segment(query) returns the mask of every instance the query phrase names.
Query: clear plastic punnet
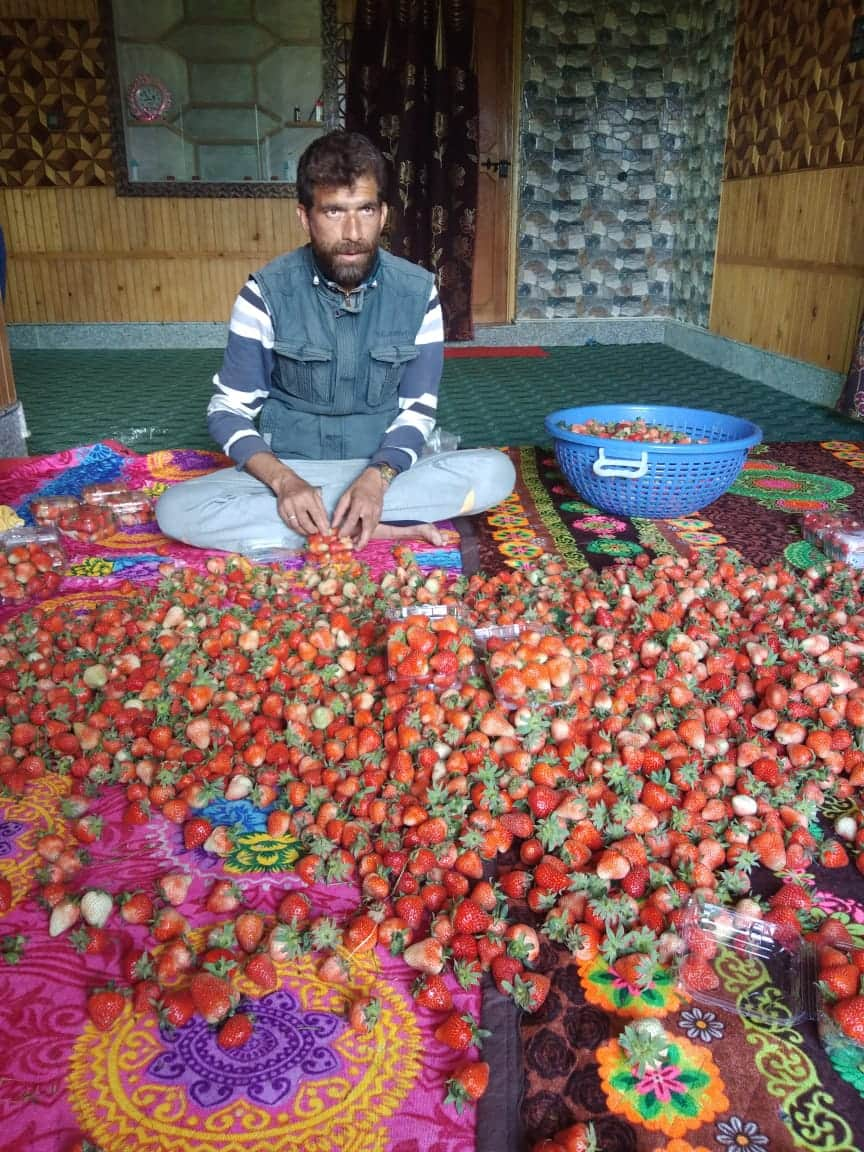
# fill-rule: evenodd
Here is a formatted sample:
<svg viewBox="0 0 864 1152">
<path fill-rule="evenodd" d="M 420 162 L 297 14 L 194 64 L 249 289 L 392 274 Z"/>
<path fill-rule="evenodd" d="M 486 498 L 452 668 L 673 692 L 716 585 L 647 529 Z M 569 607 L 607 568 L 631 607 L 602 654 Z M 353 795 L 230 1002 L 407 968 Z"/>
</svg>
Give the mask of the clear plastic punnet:
<svg viewBox="0 0 864 1152">
<path fill-rule="evenodd" d="M 85 504 L 102 505 L 108 497 L 129 492 L 127 485 L 121 480 L 96 483 L 86 486 L 82 489 L 81 497 Z"/>
<path fill-rule="evenodd" d="M 475 630 L 475 638 L 484 655 L 486 674 L 498 702 L 506 710 L 535 705 L 549 704 L 558 705 L 573 701 L 577 681 L 582 669 L 563 637 L 546 626 L 528 622 L 481 627 Z"/>
<path fill-rule="evenodd" d="M 447 689 L 461 683 L 476 670 L 473 630 L 454 605 L 417 605 L 404 607 L 389 614 L 386 632 L 386 649 L 389 678 L 400 688 L 427 686 L 439 689 Z"/>
<path fill-rule="evenodd" d="M 0 604 L 18 604 L 52 595 L 57 591 L 61 580 L 61 574 L 66 562 L 66 553 L 56 529 L 41 526 L 37 527 L 19 527 L 0 534 Z"/>
<path fill-rule="evenodd" d="M 93 543 L 110 535 L 116 530 L 116 522 L 110 508 L 105 505 L 91 505 L 85 504 L 73 509 L 69 509 L 62 514 L 58 522 L 58 527 L 61 533 L 71 539 L 82 542 Z"/>
<path fill-rule="evenodd" d="M 79 506 L 79 499 L 72 495 L 49 495 L 35 498 L 31 501 L 30 508 L 33 517 L 39 525 L 46 526 L 55 525 L 63 513 Z"/>
<path fill-rule="evenodd" d="M 801 934 L 786 926 L 745 915 L 723 906 L 694 900 L 687 906 L 682 925 L 683 948 L 679 966 L 679 986 L 694 1001 L 768 1025 L 783 1026 L 816 1019 L 817 1009 L 816 969 L 814 950 Z"/>
<path fill-rule="evenodd" d="M 128 527 L 146 524 L 152 520 L 154 515 L 152 502 L 149 498 L 140 496 L 133 492 L 128 492 L 107 497 L 102 506 L 109 509 L 120 526 Z"/>
</svg>

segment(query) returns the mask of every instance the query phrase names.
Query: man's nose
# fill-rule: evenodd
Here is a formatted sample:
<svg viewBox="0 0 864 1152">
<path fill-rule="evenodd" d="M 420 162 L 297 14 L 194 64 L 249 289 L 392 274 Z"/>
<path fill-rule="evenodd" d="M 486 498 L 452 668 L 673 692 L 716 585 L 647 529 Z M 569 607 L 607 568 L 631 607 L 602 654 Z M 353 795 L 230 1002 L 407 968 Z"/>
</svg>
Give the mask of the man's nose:
<svg viewBox="0 0 864 1152">
<path fill-rule="evenodd" d="M 359 215 L 348 211 L 344 216 L 343 221 L 343 238 L 352 240 L 357 239 L 362 235 L 362 227 Z"/>
</svg>

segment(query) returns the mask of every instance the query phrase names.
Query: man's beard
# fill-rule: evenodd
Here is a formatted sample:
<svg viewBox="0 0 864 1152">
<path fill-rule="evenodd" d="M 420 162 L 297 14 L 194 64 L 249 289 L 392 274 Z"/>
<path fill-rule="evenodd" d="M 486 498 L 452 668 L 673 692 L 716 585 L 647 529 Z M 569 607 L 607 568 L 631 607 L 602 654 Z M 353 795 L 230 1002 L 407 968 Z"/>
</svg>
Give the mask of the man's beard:
<svg viewBox="0 0 864 1152">
<path fill-rule="evenodd" d="M 322 249 L 313 242 L 311 246 L 319 270 L 327 280 L 333 282 L 341 289 L 346 291 L 355 289 L 366 279 L 374 263 L 377 253 L 377 245 L 370 248 L 359 248 L 355 246 L 341 246 L 330 249 Z M 340 255 L 364 253 L 365 259 L 347 264 L 339 260 Z"/>
</svg>

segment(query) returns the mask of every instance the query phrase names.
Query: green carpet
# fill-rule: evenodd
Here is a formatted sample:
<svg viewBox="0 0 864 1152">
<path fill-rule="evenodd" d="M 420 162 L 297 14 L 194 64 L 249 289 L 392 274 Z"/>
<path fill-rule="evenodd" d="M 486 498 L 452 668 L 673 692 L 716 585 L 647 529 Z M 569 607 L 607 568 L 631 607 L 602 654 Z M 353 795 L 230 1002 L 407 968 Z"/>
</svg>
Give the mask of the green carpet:
<svg viewBox="0 0 864 1152">
<path fill-rule="evenodd" d="M 542 418 L 556 408 L 603 402 L 665 404 L 717 410 L 749 419 L 761 426 L 767 441 L 864 439 L 864 426 L 821 407 L 707 364 L 659 344 L 650 345 L 558 347 L 549 350 L 548 358 L 451 359 L 446 361 L 439 410 L 441 427 L 460 436 L 462 446 L 547 444 Z M 173 447 L 212 448 L 204 419 L 213 375 L 222 361 L 219 349 L 196 350 L 98 351 L 14 351 L 13 368 L 30 435 L 29 455 L 45 454 L 97 440 L 115 439 L 140 452 Z"/>
</svg>

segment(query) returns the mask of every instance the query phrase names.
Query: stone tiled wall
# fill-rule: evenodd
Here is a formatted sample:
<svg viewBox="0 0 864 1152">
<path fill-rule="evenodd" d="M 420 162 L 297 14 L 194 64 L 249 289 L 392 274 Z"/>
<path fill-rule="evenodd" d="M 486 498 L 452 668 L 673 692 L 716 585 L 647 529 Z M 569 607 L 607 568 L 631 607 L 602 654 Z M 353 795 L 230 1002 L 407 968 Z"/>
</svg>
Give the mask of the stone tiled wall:
<svg viewBox="0 0 864 1152">
<path fill-rule="evenodd" d="M 518 318 L 670 316 L 706 325 L 725 131 L 727 88 L 734 40 L 735 0 L 718 0 L 712 5 L 688 0 L 526 0 L 523 69 L 524 86 Z"/>
</svg>

